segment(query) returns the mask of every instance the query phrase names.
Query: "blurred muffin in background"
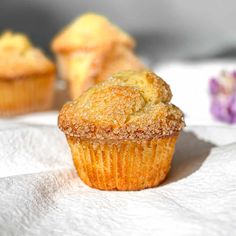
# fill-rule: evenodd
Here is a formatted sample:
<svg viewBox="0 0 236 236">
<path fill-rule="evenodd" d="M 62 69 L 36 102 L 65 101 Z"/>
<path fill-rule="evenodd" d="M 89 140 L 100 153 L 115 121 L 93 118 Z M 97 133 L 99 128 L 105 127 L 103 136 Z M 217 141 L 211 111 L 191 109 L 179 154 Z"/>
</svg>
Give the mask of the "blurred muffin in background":
<svg viewBox="0 0 236 236">
<path fill-rule="evenodd" d="M 133 51 L 135 44 L 135 40 L 117 27 L 111 24 L 105 17 L 92 13 L 88 13 L 83 15 L 74 21 L 55 37 L 52 43 L 52 49 L 56 55 L 57 59 L 59 73 L 60 77 L 69 81 L 70 97 L 74 99 L 80 95 L 85 90 L 108 77 L 112 74 L 121 70 L 125 70 L 132 69 L 137 70 L 145 68 Z"/>
<path fill-rule="evenodd" d="M 0 116 L 10 116 L 30 112 L 44 110 L 50 108 L 53 98 L 53 91 L 55 75 L 55 65 L 43 54 L 41 50 L 34 47 L 33 46 L 27 36 L 23 34 L 8 31 L 0 35 Z"/>
</svg>

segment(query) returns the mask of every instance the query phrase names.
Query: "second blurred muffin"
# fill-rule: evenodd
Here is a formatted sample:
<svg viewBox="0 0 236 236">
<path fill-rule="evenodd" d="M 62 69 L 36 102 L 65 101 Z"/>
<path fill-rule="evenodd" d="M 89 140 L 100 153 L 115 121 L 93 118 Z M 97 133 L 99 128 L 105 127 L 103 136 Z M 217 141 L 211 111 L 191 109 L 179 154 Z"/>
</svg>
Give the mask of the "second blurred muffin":
<svg viewBox="0 0 236 236">
<path fill-rule="evenodd" d="M 5 32 L 0 37 L 0 116 L 9 116 L 35 111 L 44 110 L 51 107 L 53 96 L 53 88 L 55 76 L 55 68 L 53 63 L 38 49 L 33 47 L 28 38 L 24 35 L 19 33 Z"/>
<path fill-rule="evenodd" d="M 132 69 L 136 70 L 143 69 L 144 67 L 137 57 L 134 55 L 133 50 L 135 43 L 132 38 L 120 29 L 110 23 L 106 18 L 96 14 L 90 13 L 83 15 L 72 23 L 56 36 L 52 43 L 52 48 L 56 55 L 58 63 L 59 74 L 64 79 L 69 79 L 70 95 L 73 99 L 79 96 L 82 92 L 96 83 L 103 80 L 112 74 L 121 70 L 125 70 Z"/>
</svg>

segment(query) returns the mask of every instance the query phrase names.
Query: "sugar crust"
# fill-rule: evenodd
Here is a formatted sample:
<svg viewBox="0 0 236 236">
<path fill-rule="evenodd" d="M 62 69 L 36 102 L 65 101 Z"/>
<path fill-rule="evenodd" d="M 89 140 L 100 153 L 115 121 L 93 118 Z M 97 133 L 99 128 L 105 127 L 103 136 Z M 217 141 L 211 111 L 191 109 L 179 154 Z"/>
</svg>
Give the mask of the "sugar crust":
<svg viewBox="0 0 236 236">
<path fill-rule="evenodd" d="M 59 128 L 68 136 L 75 137 L 79 139 L 100 140 L 132 140 L 160 138 L 177 134 L 185 125 L 182 111 L 177 107 L 170 103 L 172 96 L 171 90 L 166 82 L 152 72 L 145 70 L 139 71 L 124 71 L 115 74 L 102 83 L 98 84 L 87 91 L 74 101 L 66 103 L 60 111 L 58 121 Z"/>
<path fill-rule="evenodd" d="M 26 35 L 19 33 L 14 33 L 10 31 L 5 31 L 0 37 L 0 79 L 18 79 L 30 76 L 34 76 L 41 75 L 51 74 L 55 72 L 55 67 L 53 63 L 48 59 L 40 49 L 34 47 Z"/>
</svg>

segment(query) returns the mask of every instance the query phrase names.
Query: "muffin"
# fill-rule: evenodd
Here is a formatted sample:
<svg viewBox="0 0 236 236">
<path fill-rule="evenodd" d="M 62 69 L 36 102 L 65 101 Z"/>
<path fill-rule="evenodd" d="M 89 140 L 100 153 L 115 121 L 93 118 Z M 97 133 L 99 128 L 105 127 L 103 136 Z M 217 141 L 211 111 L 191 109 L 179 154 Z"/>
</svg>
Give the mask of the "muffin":
<svg viewBox="0 0 236 236">
<path fill-rule="evenodd" d="M 28 38 L 24 35 L 19 33 L 5 32 L 0 37 L 0 116 L 8 116 L 20 114 L 28 112 L 43 110 L 50 108 L 53 96 L 53 87 L 55 75 L 55 69 L 53 63 L 48 59 L 45 56 L 39 49 L 33 47 Z"/>
<path fill-rule="evenodd" d="M 87 89 L 98 82 L 102 81 L 110 75 L 121 70 L 135 69 L 133 70 L 143 69 L 144 67 L 138 58 L 134 55 L 133 50 L 135 44 L 134 40 L 120 29 L 110 23 L 105 17 L 91 13 L 88 13 L 83 15 L 74 21 L 55 37 L 52 43 L 52 49 L 56 55 L 59 73 L 59 76 L 64 79 L 69 81 L 69 87 L 70 97 L 74 99 Z"/>
<path fill-rule="evenodd" d="M 83 182 L 92 187 L 103 190 L 139 190 L 159 185 L 165 178 L 169 170 L 177 138 L 181 130 L 184 126 L 183 114 L 180 109 L 170 103 L 172 95 L 169 86 L 160 78 L 150 71 L 143 70 L 138 72 L 132 71 L 125 71 L 114 74 L 113 76 L 101 83 L 96 85 L 85 92 L 78 98 L 64 105 L 59 114 L 58 123 L 60 128 L 65 134 L 72 153 L 74 163 L 78 173 Z"/>
</svg>

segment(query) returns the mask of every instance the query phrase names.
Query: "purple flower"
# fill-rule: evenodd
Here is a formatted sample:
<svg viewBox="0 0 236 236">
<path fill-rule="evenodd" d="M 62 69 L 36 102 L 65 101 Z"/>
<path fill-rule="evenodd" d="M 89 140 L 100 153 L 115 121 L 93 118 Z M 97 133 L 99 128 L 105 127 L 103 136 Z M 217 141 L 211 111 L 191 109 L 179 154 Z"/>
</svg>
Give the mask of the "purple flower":
<svg viewBox="0 0 236 236">
<path fill-rule="evenodd" d="M 231 114 L 233 122 L 235 120 L 236 123 L 236 93 L 234 93 L 234 94 L 230 96 L 228 104 L 229 104 L 229 113 Z"/>
<path fill-rule="evenodd" d="M 221 103 L 216 99 L 212 101 L 210 110 L 213 116 L 217 118 L 219 118 L 221 116 L 221 112 L 222 108 Z"/>
<path fill-rule="evenodd" d="M 211 106 L 210 111 L 214 117 L 218 120 L 232 124 L 232 123 L 236 123 L 236 70 L 230 73 L 224 72 L 222 72 L 222 73 L 219 80 L 216 78 L 212 78 L 209 83 L 209 87 L 211 98 Z M 219 82 L 222 81 L 222 83 Z"/>
<path fill-rule="evenodd" d="M 235 108 L 234 107 L 230 107 L 230 103 L 227 101 L 220 101 L 216 98 L 212 101 L 211 106 L 211 112 L 214 117 L 218 120 L 228 123 L 234 123 L 236 120 L 236 113 L 232 112 L 231 108 Z"/>
<path fill-rule="evenodd" d="M 213 79 L 210 80 L 210 93 L 213 95 L 217 94 L 220 90 L 220 86 L 217 80 L 213 78 Z"/>
<path fill-rule="evenodd" d="M 232 78 L 233 76 L 235 80 L 236 78 L 236 71 L 235 69 L 232 73 Z"/>
</svg>

